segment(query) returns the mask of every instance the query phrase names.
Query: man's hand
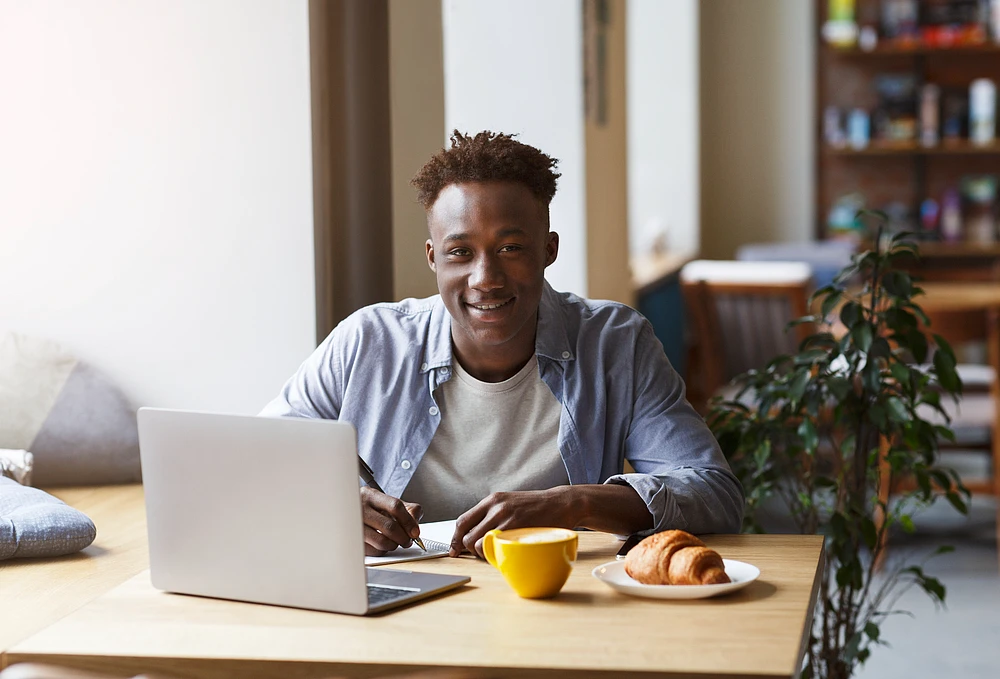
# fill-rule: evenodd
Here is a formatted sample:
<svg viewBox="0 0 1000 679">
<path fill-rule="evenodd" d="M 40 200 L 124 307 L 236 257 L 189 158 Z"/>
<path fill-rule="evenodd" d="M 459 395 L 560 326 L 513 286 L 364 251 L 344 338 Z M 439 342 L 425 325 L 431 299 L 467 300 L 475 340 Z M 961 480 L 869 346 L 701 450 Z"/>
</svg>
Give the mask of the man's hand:
<svg viewBox="0 0 1000 679">
<path fill-rule="evenodd" d="M 366 556 L 380 556 L 400 546 L 407 547 L 412 543 L 412 538 L 419 536 L 418 522 L 422 515 L 422 510 L 419 504 L 405 502 L 367 487 L 361 487 L 361 494 Z"/>
<path fill-rule="evenodd" d="M 484 559 L 482 548 L 483 537 L 489 530 L 528 527 L 558 527 L 572 529 L 578 527 L 621 534 L 629 534 L 653 527 L 652 516 L 642 499 L 630 486 L 613 484 L 580 484 L 535 491 L 497 492 L 490 495 L 457 519 L 455 533 L 450 544 L 450 556 L 458 556 L 464 549 Z"/>
<path fill-rule="evenodd" d="M 482 543 L 485 535 L 489 530 L 539 526 L 571 528 L 577 527 L 580 516 L 579 507 L 573 506 L 573 486 L 562 486 L 546 490 L 502 492 L 492 493 L 457 519 L 455 532 L 450 547 L 450 555 L 454 557 L 466 550 L 483 558 Z"/>
</svg>

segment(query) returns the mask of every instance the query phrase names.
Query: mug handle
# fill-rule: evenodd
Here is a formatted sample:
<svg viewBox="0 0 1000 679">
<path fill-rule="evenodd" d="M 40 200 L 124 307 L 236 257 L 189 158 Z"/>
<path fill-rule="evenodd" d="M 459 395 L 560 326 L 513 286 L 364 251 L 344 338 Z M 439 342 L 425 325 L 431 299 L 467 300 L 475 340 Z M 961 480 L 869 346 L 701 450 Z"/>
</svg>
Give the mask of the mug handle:
<svg viewBox="0 0 1000 679">
<path fill-rule="evenodd" d="M 574 535 L 574 539 L 567 544 L 565 552 L 568 562 L 575 562 L 577 558 L 578 539 Z"/>
<path fill-rule="evenodd" d="M 493 529 L 484 536 L 483 543 L 483 551 L 487 561 L 495 568 L 499 568 L 496 558 L 494 541 L 496 536 L 500 533 L 500 529 Z"/>
</svg>

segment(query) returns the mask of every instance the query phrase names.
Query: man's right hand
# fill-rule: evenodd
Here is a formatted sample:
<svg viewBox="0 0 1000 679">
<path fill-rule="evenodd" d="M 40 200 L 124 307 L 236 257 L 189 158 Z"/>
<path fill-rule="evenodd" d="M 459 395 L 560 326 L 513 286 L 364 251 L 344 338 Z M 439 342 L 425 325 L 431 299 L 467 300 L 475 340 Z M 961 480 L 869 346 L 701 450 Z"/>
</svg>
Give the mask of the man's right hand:
<svg viewBox="0 0 1000 679">
<path fill-rule="evenodd" d="M 361 487 L 361 494 L 366 556 L 380 556 L 400 546 L 407 547 L 412 544 L 412 538 L 420 536 L 418 522 L 422 515 L 422 509 L 419 504 L 405 502 L 367 487 Z"/>
</svg>

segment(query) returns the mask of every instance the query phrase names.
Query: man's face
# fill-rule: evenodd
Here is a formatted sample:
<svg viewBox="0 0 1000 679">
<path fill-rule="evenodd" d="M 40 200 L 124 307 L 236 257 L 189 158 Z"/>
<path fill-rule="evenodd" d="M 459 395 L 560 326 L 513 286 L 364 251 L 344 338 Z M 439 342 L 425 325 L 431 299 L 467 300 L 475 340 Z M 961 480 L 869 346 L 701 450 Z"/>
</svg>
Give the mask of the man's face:
<svg viewBox="0 0 1000 679">
<path fill-rule="evenodd" d="M 534 342 L 536 315 L 543 287 L 543 270 L 557 258 L 558 234 L 549 231 L 547 206 L 519 182 L 474 182 L 450 185 L 443 189 L 428 213 L 430 238 L 426 244 L 427 260 L 437 279 L 437 284 L 445 305 L 453 319 L 453 338 L 461 354 L 493 355 L 502 360 L 509 351 L 513 360 Z"/>
</svg>

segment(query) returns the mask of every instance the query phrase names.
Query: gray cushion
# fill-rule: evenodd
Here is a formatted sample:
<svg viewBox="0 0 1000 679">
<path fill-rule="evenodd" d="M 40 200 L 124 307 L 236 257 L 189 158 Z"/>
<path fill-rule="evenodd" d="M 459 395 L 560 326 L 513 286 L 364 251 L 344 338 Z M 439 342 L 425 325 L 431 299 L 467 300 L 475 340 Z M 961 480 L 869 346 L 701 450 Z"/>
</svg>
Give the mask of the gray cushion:
<svg viewBox="0 0 1000 679">
<path fill-rule="evenodd" d="M 29 450 L 34 456 L 33 486 L 89 485 L 137 482 L 140 478 L 138 439 L 135 410 L 118 387 L 93 367 L 77 359 L 55 343 L 12 333 L 0 340 L 0 448 Z"/>
<path fill-rule="evenodd" d="M 92 521 L 84 514 L 43 491 L 21 485 L 8 478 L 0 477 L 0 560 L 18 557 L 49 557 L 73 553 L 90 545 L 96 537 L 96 529 Z"/>
</svg>

